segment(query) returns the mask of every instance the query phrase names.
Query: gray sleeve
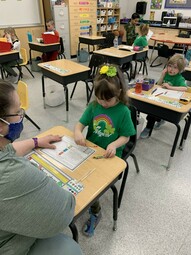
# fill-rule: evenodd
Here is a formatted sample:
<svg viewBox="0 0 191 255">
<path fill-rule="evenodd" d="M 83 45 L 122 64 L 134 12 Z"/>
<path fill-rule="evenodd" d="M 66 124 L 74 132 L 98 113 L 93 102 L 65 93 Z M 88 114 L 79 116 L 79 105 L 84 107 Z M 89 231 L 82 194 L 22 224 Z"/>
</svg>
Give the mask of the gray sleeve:
<svg viewBox="0 0 191 255">
<path fill-rule="evenodd" d="M 59 187 L 55 182 L 40 171 L 27 160 L 24 158 L 20 158 L 16 157 L 7 158 L 3 160 L 0 160 L 0 214 L 0 229 L 9 232 L 30 237 L 39 238 L 47 238 L 63 231 L 66 226 L 71 222 L 74 215 L 75 200 L 72 194 Z"/>
</svg>

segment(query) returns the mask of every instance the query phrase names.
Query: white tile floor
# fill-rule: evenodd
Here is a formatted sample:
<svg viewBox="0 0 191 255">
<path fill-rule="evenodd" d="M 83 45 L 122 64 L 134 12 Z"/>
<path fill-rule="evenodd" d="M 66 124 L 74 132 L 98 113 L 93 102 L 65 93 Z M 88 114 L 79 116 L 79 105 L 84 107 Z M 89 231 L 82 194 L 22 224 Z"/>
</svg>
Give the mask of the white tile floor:
<svg viewBox="0 0 191 255">
<path fill-rule="evenodd" d="M 189 136 L 184 151 L 177 150 L 169 172 L 163 166 L 167 164 L 176 128 L 171 123 L 166 123 L 159 131 L 153 131 L 152 137 L 148 139 L 138 140 L 135 152 L 140 168 L 140 174 L 136 173 L 134 165 L 131 158 L 129 160 L 130 169 L 127 184 L 119 214 L 118 221 L 118 229 L 114 233 L 112 229 L 112 193 L 110 190 L 101 198 L 103 217 L 100 223 L 97 227 L 94 237 L 88 238 L 81 234 L 81 228 L 88 216 L 88 212 L 78 220 L 77 224 L 79 231 L 79 242 L 85 255 L 125 255 L 191 255 L 191 184 L 191 141 Z M 65 116 L 65 105 L 43 109 L 41 86 L 41 73 L 35 73 L 35 80 L 28 73 L 24 71 L 24 80 L 29 85 L 30 108 L 27 112 L 30 117 L 39 124 L 42 132 L 56 125 L 64 125 L 72 130 L 86 106 L 86 98 L 85 87 L 83 83 L 79 82 L 74 98 L 70 102 L 69 124 L 64 122 Z M 25 120 L 25 130 L 23 131 L 22 138 L 32 137 L 38 134 L 38 131 L 29 121 Z M 159 78 L 162 67 L 149 68 L 149 77 L 157 79 Z M 48 83 L 51 88 L 55 86 L 56 90 L 63 91 L 62 86 L 58 85 L 46 78 L 46 84 Z M 73 86 L 69 84 L 69 89 Z M 184 121 L 181 124 L 183 127 Z"/>
</svg>

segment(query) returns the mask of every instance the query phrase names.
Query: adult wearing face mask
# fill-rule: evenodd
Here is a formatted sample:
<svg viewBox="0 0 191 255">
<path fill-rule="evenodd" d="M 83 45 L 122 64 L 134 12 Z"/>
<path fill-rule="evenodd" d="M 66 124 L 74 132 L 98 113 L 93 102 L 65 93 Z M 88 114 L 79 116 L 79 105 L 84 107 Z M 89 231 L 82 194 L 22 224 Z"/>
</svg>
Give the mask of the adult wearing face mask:
<svg viewBox="0 0 191 255">
<path fill-rule="evenodd" d="M 46 255 L 62 255 L 82 255 L 82 252 L 78 244 L 71 238 L 60 233 L 67 227 L 72 220 L 74 214 L 75 200 L 72 194 L 59 187 L 53 180 L 40 171 L 27 160 L 23 156 L 28 153 L 34 148 L 38 147 L 54 149 L 55 147 L 52 142 L 60 141 L 61 137 L 51 135 L 40 138 L 29 139 L 24 141 L 14 142 L 20 135 L 23 128 L 23 123 L 24 112 L 20 107 L 19 98 L 15 89 L 10 83 L 0 80 L 0 254 L 7 255 Z"/>
</svg>

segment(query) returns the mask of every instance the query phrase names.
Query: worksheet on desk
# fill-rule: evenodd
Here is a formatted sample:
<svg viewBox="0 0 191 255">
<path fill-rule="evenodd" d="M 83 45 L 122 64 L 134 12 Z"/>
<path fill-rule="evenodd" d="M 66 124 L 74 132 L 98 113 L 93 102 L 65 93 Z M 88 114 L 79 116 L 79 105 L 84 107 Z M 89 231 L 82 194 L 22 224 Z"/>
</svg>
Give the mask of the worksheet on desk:
<svg viewBox="0 0 191 255">
<path fill-rule="evenodd" d="M 160 96 L 164 96 L 175 99 L 180 99 L 183 94 L 183 92 L 171 90 L 166 89 L 162 88 L 157 88 L 155 91 L 153 88 L 154 93 L 150 92 L 152 93 L 152 96 L 158 96 L 160 93 Z"/>
<path fill-rule="evenodd" d="M 81 146 L 77 145 L 74 140 L 74 139 L 68 136 L 63 136 L 61 141 L 53 144 L 56 146 L 56 149 L 41 149 L 41 151 L 62 164 L 66 167 L 73 171 L 77 166 L 78 166 L 92 154 L 96 151 L 95 150 L 89 147 Z"/>
</svg>

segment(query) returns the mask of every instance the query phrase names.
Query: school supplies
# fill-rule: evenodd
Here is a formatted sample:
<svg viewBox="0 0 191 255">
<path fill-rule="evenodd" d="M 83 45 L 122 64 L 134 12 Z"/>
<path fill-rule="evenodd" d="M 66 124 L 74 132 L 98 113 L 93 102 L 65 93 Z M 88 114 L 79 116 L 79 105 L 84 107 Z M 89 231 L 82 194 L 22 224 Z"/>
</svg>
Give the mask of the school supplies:
<svg viewBox="0 0 191 255">
<path fill-rule="evenodd" d="M 8 52 L 11 51 L 12 45 L 12 44 L 8 42 L 0 41 L 0 53 L 4 52 Z"/>
</svg>

